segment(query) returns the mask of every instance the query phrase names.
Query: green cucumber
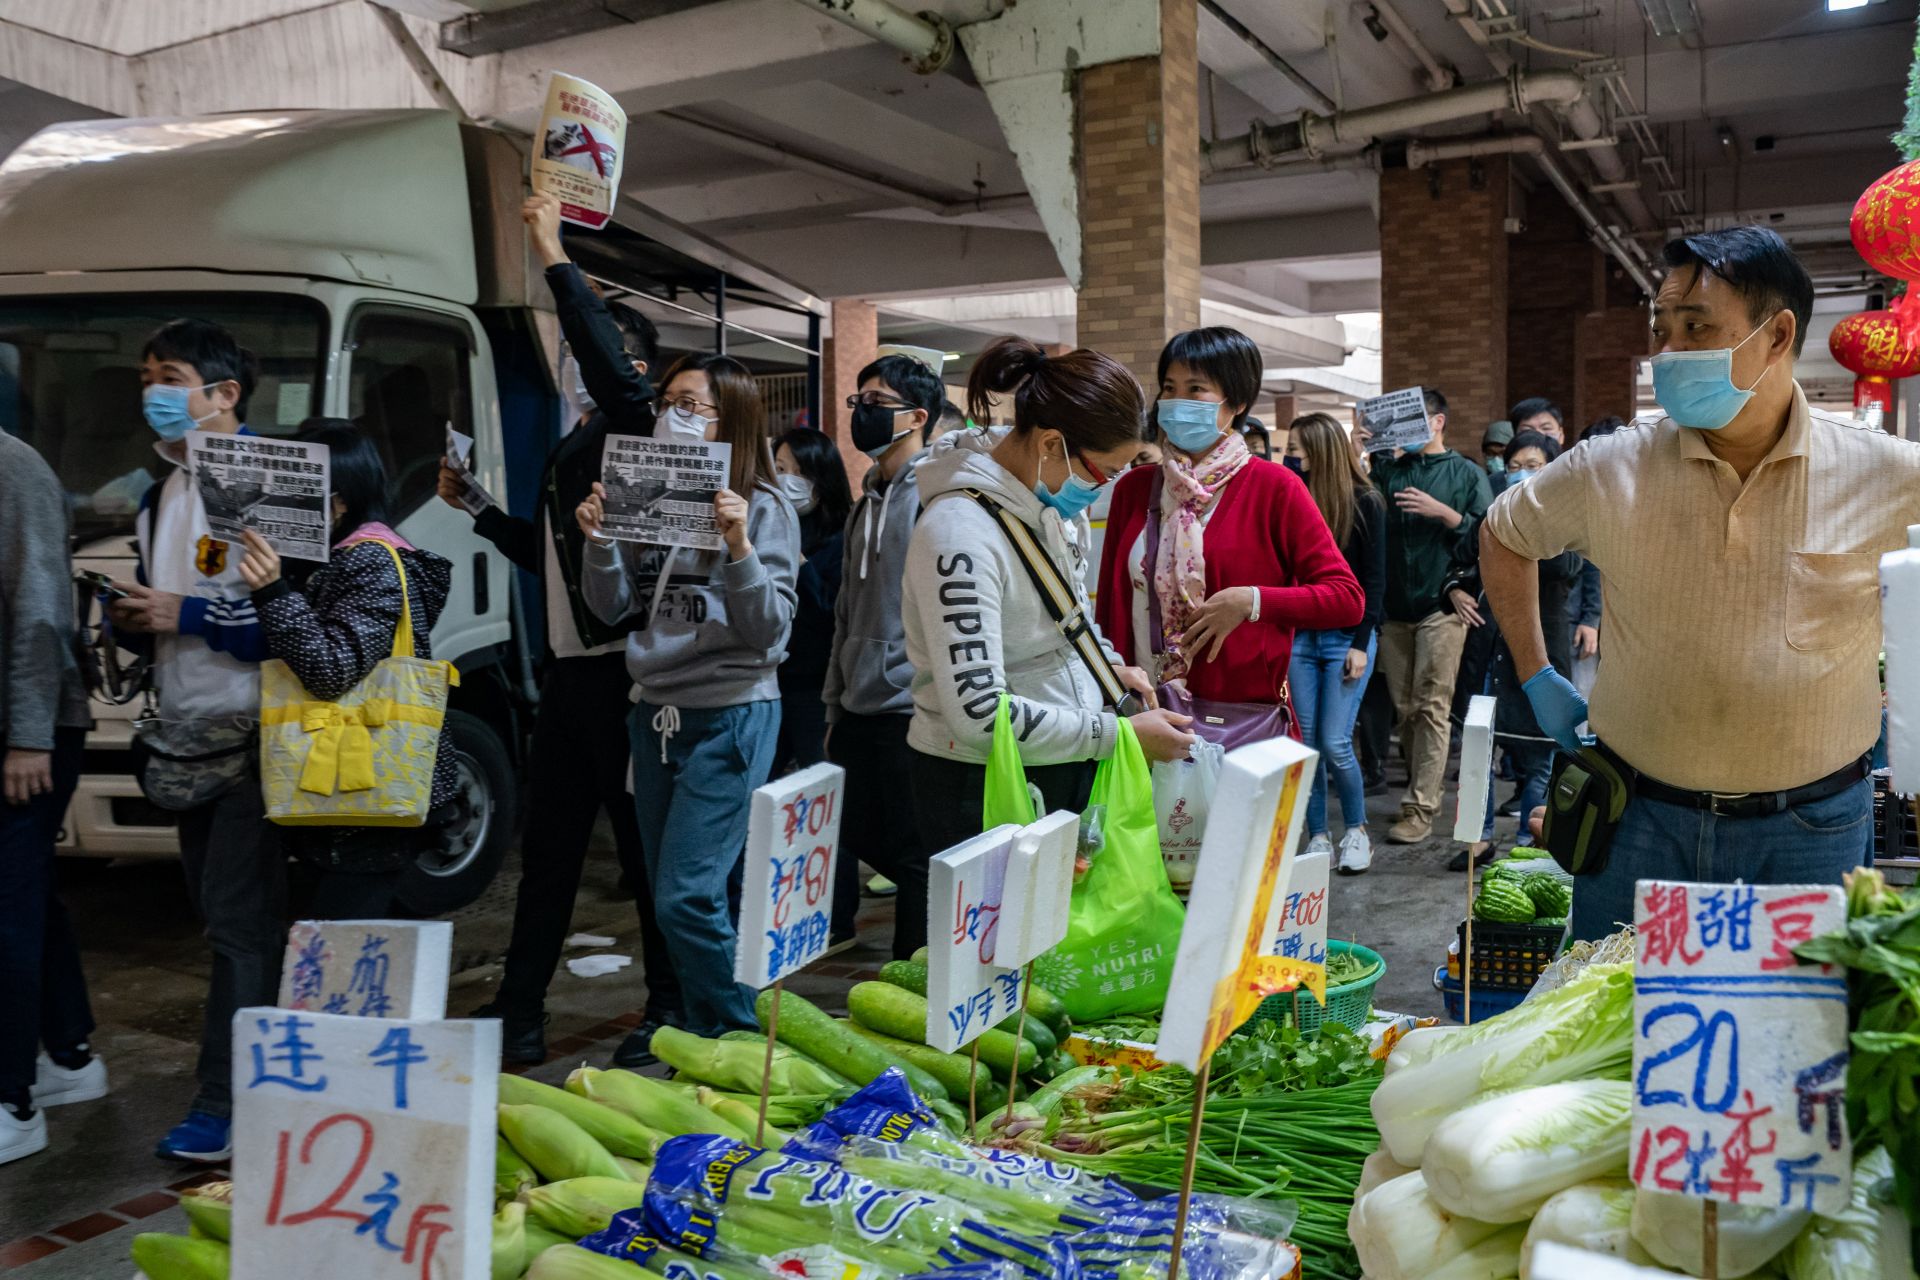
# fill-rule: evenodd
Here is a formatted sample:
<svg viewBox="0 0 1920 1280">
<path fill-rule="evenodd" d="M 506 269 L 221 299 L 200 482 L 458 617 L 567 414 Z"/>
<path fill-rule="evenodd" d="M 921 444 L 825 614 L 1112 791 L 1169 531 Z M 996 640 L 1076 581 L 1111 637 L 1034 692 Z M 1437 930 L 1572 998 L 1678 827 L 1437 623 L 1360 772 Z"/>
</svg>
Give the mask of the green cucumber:
<svg viewBox="0 0 1920 1280">
<path fill-rule="evenodd" d="M 867 1028 L 902 1039 L 919 1038 L 924 1042 L 928 1013 L 926 998 L 883 980 L 857 983 L 848 994 L 848 1008 L 854 1020 Z M 1039 1063 L 1041 1057 L 1031 1042 L 997 1029 L 989 1029 L 978 1036 L 980 1059 L 1002 1074 L 1016 1069 L 1022 1073 L 1032 1072 Z"/>
<path fill-rule="evenodd" d="M 785 991 L 781 995 L 776 1039 L 861 1086 L 871 1082 L 891 1066 L 900 1067 L 915 1092 L 927 1101 L 946 1100 L 948 1095 L 936 1078 L 838 1023 L 804 997 Z M 762 991 L 756 1001 L 756 1015 L 764 1029 L 769 1019 L 775 994 L 772 988 Z"/>
<path fill-rule="evenodd" d="M 1016 1032 L 1018 1013 L 997 1024 L 997 1028 L 1012 1034 L 1026 1034 L 1042 1058 L 1052 1054 L 1070 1030 L 1070 1022 L 1064 1006 L 1057 997 L 1038 984 L 1028 984 L 1027 995 L 1028 1023 L 1025 1032 Z M 925 996 L 928 986 L 928 966 L 922 961 L 891 961 L 879 970 L 882 981 Z M 1035 1019 L 1045 1029 L 1035 1029 Z"/>
<path fill-rule="evenodd" d="M 928 946 L 922 946 L 914 951 L 910 957 L 910 962 L 922 965 L 929 963 L 930 950 Z"/>
<path fill-rule="evenodd" d="M 887 1035 L 850 1020 L 845 1024 L 859 1034 L 935 1076 L 946 1090 L 949 1098 L 964 1102 L 968 1095 L 969 1077 L 974 1067 L 968 1057 L 943 1052 L 926 1045 Z M 1004 1087 L 996 1083 L 991 1069 L 983 1062 L 974 1081 L 975 1095 L 978 1107 L 983 1110 L 1004 1105 L 1006 1098 Z"/>
</svg>

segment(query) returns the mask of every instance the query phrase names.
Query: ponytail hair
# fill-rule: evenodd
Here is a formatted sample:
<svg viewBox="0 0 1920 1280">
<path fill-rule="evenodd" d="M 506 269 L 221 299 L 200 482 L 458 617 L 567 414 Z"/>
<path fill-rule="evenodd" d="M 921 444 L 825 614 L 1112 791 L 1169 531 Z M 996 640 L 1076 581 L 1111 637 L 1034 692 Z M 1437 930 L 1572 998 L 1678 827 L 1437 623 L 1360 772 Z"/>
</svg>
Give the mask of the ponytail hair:
<svg viewBox="0 0 1920 1280">
<path fill-rule="evenodd" d="M 968 412 L 977 421 L 987 421 L 993 395 L 1013 394 L 1015 431 L 1025 432 L 1037 427 L 1060 430 L 1071 450 L 1098 453 L 1117 449 L 1140 440 L 1146 400 L 1137 381 L 1124 365 L 1104 354 L 1084 348 L 1053 358 L 1029 340 L 1011 336 L 995 340 L 975 361 L 967 385 Z"/>
</svg>

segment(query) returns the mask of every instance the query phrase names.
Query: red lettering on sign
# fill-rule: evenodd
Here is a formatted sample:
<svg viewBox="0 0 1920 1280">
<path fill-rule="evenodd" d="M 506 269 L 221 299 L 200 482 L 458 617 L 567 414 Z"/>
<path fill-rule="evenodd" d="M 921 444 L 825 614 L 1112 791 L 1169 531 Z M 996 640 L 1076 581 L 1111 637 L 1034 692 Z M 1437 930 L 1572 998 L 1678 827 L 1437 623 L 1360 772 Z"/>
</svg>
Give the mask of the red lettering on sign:
<svg viewBox="0 0 1920 1280">
<path fill-rule="evenodd" d="M 324 1132 L 339 1124 L 356 1125 L 360 1130 L 359 1148 L 349 1171 L 329 1195 L 312 1208 L 286 1217 L 282 1225 L 293 1226 L 323 1218 L 339 1219 L 359 1224 L 366 1222 L 366 1216 L 337 1208 L 359 1179 L 370 1159 L 374 1143 L 373 1126 L 358 1115 L 342 1113 L 327 1118 L 313 1127 L 300 1145 L 300 1163 L 310 1164 L 315 1143 Z M 276 1213 L 283 1193 L 285 1167 L 283 1159 L 270 1200 Z M 283 1131 L 281 1141 L 283 1155 L 289 1134 Z M 270 1214 L 268 1221 L 272 1225 L 276 1219 Z"/>
</svg>

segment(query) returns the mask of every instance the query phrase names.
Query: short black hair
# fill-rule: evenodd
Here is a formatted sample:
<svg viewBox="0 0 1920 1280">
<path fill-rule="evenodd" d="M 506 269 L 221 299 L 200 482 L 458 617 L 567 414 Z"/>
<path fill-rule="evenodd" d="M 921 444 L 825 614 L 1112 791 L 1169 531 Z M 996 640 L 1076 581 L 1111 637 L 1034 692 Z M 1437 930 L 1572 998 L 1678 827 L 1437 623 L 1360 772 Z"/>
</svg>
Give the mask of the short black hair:
<svg viewBox="0 0 1920 1280">
<path fill-rule="evenodd" d="M 854 503 L 845 464 L 836 442 L 820 431 L 807 427 L 794 427 L 782 432 L 774 441 L 775 453 L 782 446 L 789 448 L 802 475 L 813 482 L 815 499 L 814 509 L 802 516 L 803 546 L 817 546 L 819 541 L 842 529 Z"/>
<path fill-rule="evenodd" d="M 936 429 L 945 432 L 964 428 L 967 424 L 964 412 L 950 400 L 944 400 L 937 418 L 929 420 L 922 432 L 923 443 L 930 438 Z"/>
<path fill-rule="evenodd" d="M 607 308 L 622 336 L 622 346 L 629 359 L 644 363 L 650 371 L 658 371 L 658 330 L 654 323 L 642 313 L 624 304 L 611 302 Z"/>
<path fill-rule="evenodd" d="M 1614 433 L 1624 428 L 1626 424 L 1620 417 L 1609 415 L 1596 420 L 1584 429 L 1580 436 L 1581 441 L 1601 438 Z"/>
<path fill-rule="evenodd" d="M 1803 349 L 1812 314 L 1813 284 L 1804 266 L 1779 234 L 1769 228 L 1747 225 L 1693 234 L 1666 243 L 1661 256 L 1670 270 L 1690 267 L 1719 276 L 1747 300 L 1750 321 L 1757 327 L 1780 310 L 1791 310 L 1796 320 L 1794 353 L 1797 357 Z"/>
<path fill-rule="evenodd" d="M 240 394 L 235 406 L 235 416 L 244 422 L 257 377 L 257 364 L 252 353 L 240 345 L 229 330 L 215 323 L 192 317 L 181 317 L 166 322 L 148 337 L 141 351 L 142 360 L 151 357 L 158 361 L 175 361 L 193 368 L 206 386 L 228 381 L 238 382 Z"/>
<path fill-rule="evenodd" d="M 1561 452 L 1560 446 L 1550 437 L 1535 431 L 1524 431 L 1518 433 L 1508 445 L 1504 455 L 1510 459 L 1526 448 L 1540 449 L 1549 463 L 1555 460 Z"/>
<path fill-rule="evenodd" d="M 1439 389 L 1426 386 L 1423 390 L 1425 411 L 1429 417 L 1438 414 L 1446 414 L 1448 407 L 1447 399 Z"/>
<path fill-rule="evenodd" d="M 337 495 L 345 506 L 332 540 L 348 534 L 369 523 L 392 524 L 388 497 L 388 474 L 376 443 L 349 420 L 315 416 L 301 423 L 296 439 L 326 446 L 330 453 L 330 481 L 333 495 Z"/>
<path fill-rule="evenodd" d="M 1232 424 L 1237 429 L 1242 427 L 1260 392 L 1264 364 L 1258 346 L 1247 336 L 1234 328 L 1217 326 L 1184 331 L 1174 335 L 1160 353 L 1156 374 L 1156 404 L 1159 387 L 1165 384 L 1170 366 L 1177 362 L 1202 372 L 1219 388 L 1227 404 L 1240 407 Z"/>
<path fill-rule="evenodd" d="M 877 378 L 896 393 L 902 401 L 927 414 L 923 437 L 939 420 L 946 398 L 944 385 L 930 367 L 916 358 L 902 354 L 891 354 L 874 360 L 861 369 L 856 380 L 856 388 L 871 379 Z"/>
<path fill-rule="evenodd" d="M 1513 405 L 1509 412 L 1508 421 L 1518 430 L 1519 424 L 1527 419 L 1542 413 L 1550 414 L 1557 423 L 1564 425 L 1564 415 L 1560 407 L 1543 397 L 1531 397 L 1522 400 Z"/>
</svg>

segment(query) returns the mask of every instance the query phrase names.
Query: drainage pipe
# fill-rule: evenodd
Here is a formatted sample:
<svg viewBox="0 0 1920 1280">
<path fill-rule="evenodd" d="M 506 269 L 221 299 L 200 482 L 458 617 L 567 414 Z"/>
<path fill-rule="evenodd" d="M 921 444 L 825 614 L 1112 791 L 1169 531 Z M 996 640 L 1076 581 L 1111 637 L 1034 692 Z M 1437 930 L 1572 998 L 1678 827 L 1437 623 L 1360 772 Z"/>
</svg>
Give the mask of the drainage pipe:
<svg viewBox="0 0 1920 1280">
<path fill-rule="evenodd" d="M 921 75 L 932 75 L 943 69 L 952 58 L 955 46 L 953 29 L 944 17 L 934 12 L 910 13 L 885 0 L 800 0 L 810 6 L 823 11 L 832 18 L 904 53 L 912 69 Z"/>
</svg>

